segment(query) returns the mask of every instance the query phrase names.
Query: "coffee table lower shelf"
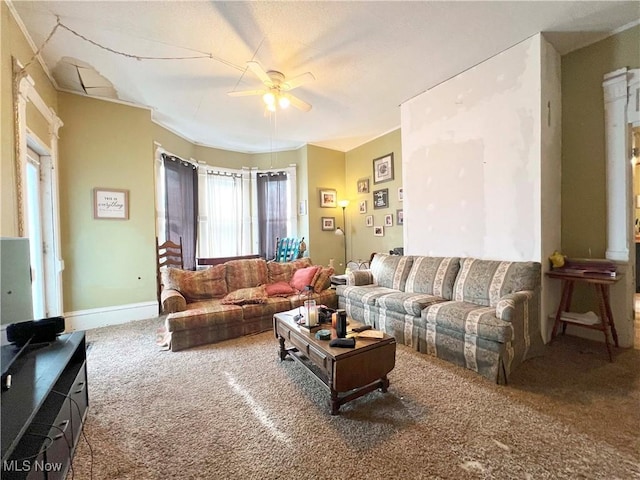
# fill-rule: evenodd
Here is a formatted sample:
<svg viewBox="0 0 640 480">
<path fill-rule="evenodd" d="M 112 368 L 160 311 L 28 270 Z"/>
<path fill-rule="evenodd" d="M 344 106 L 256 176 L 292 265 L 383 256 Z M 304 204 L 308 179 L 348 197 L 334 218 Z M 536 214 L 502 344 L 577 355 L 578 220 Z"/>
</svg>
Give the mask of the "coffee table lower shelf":
<svg viewBox="0 0 640 480">
<path fill-rule="evenodd" d="M 280 357 L 282 362 L 288 356 L 303 366 L 330 394 L 330 399 L 331 415 L 338 415 L 340 406 L 373 391 L 380 389 L 383 393 L 387 393 L 390 383 L 386 375 L 381 378 L 363 386 L 355 388 L 342 394 L 331 387 L 331 381 L 325 373 L 317 367 L 296 348 L 293 347 L 285 349 L 284 358 Z"/>
</svg>

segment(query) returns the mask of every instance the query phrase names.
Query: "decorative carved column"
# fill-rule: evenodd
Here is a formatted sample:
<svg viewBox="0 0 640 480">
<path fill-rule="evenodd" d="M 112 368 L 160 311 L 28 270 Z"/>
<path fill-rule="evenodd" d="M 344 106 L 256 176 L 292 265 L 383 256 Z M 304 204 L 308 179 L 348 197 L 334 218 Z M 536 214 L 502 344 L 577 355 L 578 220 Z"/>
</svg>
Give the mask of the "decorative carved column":
<svg viewBox="0 0 640 480">
<path fill-rule="evenodd" d="M 23 237 L 27 235 L 25 227 L 25 217 L 26 193 L 25 188 L 26 176 L 25 163 L 27 147 L 26 128 L 26 109 L 29 98 L 29 93 L 33 86 L 33 81 L 14 59 L 13 64 L 14 128 L 14 156 L 16 195 L 17 218 L 17 232 L 19 237 Z"/>
</svg>

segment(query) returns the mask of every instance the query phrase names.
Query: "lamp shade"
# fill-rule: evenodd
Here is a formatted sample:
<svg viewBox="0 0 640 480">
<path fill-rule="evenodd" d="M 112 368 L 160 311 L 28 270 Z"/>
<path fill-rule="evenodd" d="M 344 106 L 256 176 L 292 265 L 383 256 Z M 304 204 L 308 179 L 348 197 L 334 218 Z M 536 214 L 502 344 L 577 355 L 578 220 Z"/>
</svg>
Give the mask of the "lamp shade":
<svg viewBox="0 0 640 480">
<path fill-rule="evenodd" d="M 340 200 L 338 203 L 339 206 L 343 208 L 346 208 L 349 204 L 349 200 Z"/>
<path fill-rule="evenodd" d="M 344 235 L 344 231 L 339 227 L 337 227 L 335 231 L 335 235 L 342 236 Z"/>
</svg>

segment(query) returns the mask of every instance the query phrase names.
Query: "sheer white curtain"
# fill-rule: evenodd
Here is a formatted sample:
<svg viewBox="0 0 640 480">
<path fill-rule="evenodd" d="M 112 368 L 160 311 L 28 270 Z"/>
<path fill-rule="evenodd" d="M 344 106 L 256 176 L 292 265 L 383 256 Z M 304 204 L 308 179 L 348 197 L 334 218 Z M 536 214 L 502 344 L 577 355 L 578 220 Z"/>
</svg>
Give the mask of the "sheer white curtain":
<svg viewBox="0 0 640 480">
<path fill-rule="evenodd" d="M 248 188 L 248 172 L 227 170 L 214 170 L 201 167 L 199 175 L 199 214 L 198 257 L 221 257 L 251 254 L 250 203 L 250 192 Z"/>
</svg>

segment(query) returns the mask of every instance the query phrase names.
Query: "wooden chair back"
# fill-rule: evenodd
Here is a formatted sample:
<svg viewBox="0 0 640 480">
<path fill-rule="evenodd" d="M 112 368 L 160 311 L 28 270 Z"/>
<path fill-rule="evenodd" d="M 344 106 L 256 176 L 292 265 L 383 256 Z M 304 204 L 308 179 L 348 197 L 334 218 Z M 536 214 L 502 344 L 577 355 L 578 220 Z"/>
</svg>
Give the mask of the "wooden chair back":
<svg viewBox="0 0 640 480">
<path fill-rule="evenodd" d="M 156 252 L 157 268 L 157 296 L 159 308 L 159 313 L 162 313 L 162 309 L 161 294 L 162 290 L 161 273 L 161 267 L 176 268 L 184 269 L 182 242 L 182 237 L 180 237 L 179 244 L 168 240 L 161 244 L 158 244 L 158 239 L 156 236 L 156 242 L 157 248 Z"/>
</svg>

